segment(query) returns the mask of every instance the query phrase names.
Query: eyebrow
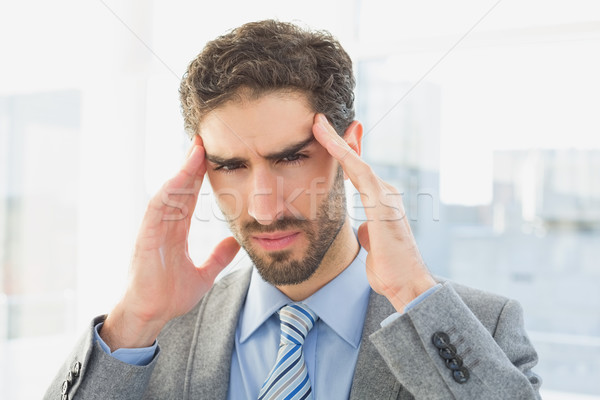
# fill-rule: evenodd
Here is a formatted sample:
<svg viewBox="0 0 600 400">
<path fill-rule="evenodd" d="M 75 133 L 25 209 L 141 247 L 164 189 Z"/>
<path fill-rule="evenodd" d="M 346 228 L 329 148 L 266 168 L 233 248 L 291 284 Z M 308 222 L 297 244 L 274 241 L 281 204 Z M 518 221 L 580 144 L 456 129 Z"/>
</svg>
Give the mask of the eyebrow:
<svg viewBox="0 0 600 400">
<path fill-rule="evenodd" d="M 305 148 L 311 144 L 315 141 L 315 137 L 312 134 L 310 137 L 300 142 L 288 145 L 284 149 L 271 153 L 264 155 L 263 158 L 272 161 L 287 157 L 288 156 L 293 155 Z M 212 155 L 207 152 L 206 155 L 206 159 L 212 163 L 220 165 L 239 164 L 247 162 L 248 160 L 244 158 L 238 157 L 226 158 L 215 155 Z"/>
</svg>

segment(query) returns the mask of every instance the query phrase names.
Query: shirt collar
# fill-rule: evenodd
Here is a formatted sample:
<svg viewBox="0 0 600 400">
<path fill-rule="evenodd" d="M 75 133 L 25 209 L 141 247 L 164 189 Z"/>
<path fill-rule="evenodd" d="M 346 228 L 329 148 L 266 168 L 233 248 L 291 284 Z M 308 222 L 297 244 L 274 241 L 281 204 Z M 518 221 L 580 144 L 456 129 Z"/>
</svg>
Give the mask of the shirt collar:
<svg viewBox="0 0 600 400">
<path fill-rule="evenodd" d="M 369 298 L 370 288 L 366 275 L 366 260 L 367 252 L 361 247 L 357 256 L 349 266 L 330 282 L 304 301 L 319 317 L 326 324 L 343 339 L 355 348 L 359 346 Z M 264 281 L 255 268 L 253 268 L 250 284 L 241 319 L 240 343 L 245 342 L 260 326 L 283 306 L 292 302 L 288 297 L 271 284 Z"/>
</svg>

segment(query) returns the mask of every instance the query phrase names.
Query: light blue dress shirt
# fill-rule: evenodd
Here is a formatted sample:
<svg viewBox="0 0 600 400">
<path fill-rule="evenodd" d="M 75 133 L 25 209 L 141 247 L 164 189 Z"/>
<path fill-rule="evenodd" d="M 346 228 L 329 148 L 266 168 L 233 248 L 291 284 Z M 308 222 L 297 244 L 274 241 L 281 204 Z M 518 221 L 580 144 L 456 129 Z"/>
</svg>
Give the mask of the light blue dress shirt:
<svg viewBox="0 0 600 400">
<path fill-rule="evenodd" d="M 366 251 L 361 247 L 357 256 L 349 266 L 333 280 L 304 301 L 320 318 L 307 336 L 304 346 L 305 360 L 313 392 L 316 399 L 348 399 L 360 346 L 361 337 L 371 289 L 366 276 Z M 242 307 L 236 331 L 231 366 L 228 400 L 256 399 L 260 388 L 275 362 L 280 339 L 280 324 L 277 312 L 280 308 L 293 302 L 275 287 L 264 281 L 254 268 L 245 303 Z M 97 324 L 95 338 L 106 353 L 126 363 L 137 365 L 146 365 L 153 359 L 157 346 L 157 341 L 151 347 L 131 349 L 123 348 L 112 352 L 97 333 L 102 324 Z M 419 296 L 406 306 L 405 312 L 424 300 L 442 285 L 438 284 Z M 381 323 L 383 327 L 402 315 L 395 312 Z"/>
<path fill-rule="evenodd" d="M 348 399 L 360 345 L 362 330 L 369 300 L 370 288 L 366 275 L 365 265 L 367 253 L 362 247 L 356 258 L 344 271 L 314 294 L 302 302 L 319 316 L 317 323 L 308 334 L 304 343 L 304 356 L 312 389 L 316 399 Z M 276 360 L 280 339 L 280 324 L 277 312 L 280 308 L 293 302 L 276 288 L 262 279 L 256 270 L 253 271 L 246 301 L 242 308 L 236 331 L 234 348 L 232 358 L 228 399 L 256 399 L 260 389 Z"/>
</svg>

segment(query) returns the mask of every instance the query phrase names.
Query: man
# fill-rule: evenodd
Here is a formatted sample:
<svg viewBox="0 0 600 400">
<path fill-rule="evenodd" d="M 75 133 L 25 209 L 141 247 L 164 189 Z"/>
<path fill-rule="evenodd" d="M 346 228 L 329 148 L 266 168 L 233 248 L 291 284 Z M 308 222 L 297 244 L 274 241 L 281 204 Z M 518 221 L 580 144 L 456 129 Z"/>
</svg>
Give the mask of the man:
<svg viewBox="0 0 600 400">
<path fill-rule="evenodd" d="M 96 318 L 48 390 L 46 398 L 115 399 L 219 399 L 310 399 L 537 399 L 540 380 L 531 370 L 538 358 L 523 329 L 521 310 L 516 302 L 445 281 L 436 282 L 423 263 L 396 190 L 382 180 L 360 159 L 362 127 L 354 118 L 352 65 L 349 56 L 328 33 L 305 31 L 293 25 L 274 21 L 251 22 L 209 43 L 189 67 L 180 89 L 186 129 L 194 142 L 181 171 L 150 201 L 135 245 L 128 290 L 108 316 Z M 199 189 L 206 174 L 234 236 L 223 240 L 201 267 L 194 265 L 187 254 L 187 236 Z M 356 232 L 352 229 L 345 208 L 343 181 L 348 177 L 360 193 L 368 220 Z M 241 244 L 250 256 L 254 268 L 238 270 L 213 284 L 217 275 L 233 259 Z"/>
</svg>

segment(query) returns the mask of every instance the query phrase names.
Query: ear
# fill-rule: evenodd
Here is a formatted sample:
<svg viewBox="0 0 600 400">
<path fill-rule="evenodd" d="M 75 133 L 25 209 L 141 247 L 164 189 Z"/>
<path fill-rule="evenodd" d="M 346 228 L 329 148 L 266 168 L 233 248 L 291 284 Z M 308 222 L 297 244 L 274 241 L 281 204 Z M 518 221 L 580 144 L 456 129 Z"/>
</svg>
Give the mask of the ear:
<svg viewBox="0 0 600 400">
<path fill-rule="evenodd" d="M 349 126 L 344 133 L 343 137 L 347 144 L 360 156 L 362 147 L 363 126 L 360 122 L 355 120 Z"/>
<path fill-rule="evenodd" d="M 361 155 L 362 147 L 363 127 L 360 122 L 355 120 L 349 126 L 344 133 L 343 137 L 345 141 L 353 151 L 355 151 L 360 157 Z M 348 178 L 344 171 L 344 179 Z"/>
</svg>

